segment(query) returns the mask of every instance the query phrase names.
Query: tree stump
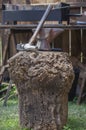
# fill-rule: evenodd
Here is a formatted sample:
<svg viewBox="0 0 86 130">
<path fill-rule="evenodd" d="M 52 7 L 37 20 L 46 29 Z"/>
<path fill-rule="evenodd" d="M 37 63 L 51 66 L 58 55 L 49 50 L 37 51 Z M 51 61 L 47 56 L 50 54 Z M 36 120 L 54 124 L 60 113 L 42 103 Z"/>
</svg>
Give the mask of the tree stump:
<svg viewBox="0 0 86 130">
<path fill-rule="evenodd" d="M 32 130 L 61 130 L 64 125 L 65 125 L 67 121 L 68 109 L 68 93 L 71 87 L 73 81 L 74 75 L 72 65 L 69 58 L 68 54 L 66 53 L 61 52 L 41 51 L 35 52 L 37 51 L 30 51 L 28 52 L 24 52 L 20 55 L 15 58 L 10 60 L 9 63 L 9 69 L 10 75 L 17 87 L 19 98 L 20 124 L 22 128 L 32 128 Z"/>
</svg>

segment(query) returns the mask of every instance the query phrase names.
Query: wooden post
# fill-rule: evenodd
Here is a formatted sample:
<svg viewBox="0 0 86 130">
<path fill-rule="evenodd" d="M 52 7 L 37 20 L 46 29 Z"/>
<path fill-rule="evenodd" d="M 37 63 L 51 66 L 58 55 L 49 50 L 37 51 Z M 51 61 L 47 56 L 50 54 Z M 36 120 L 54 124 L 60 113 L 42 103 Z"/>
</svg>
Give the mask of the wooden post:
<svg viewBox="0 0 86 130">
<path fill-rule="evenodd" d="M 6 94 L 6 97 L 5 95 L 3 106 L 7 106 L 8 97 L 9 97 L 12 86 L 12 80 L 10 80 Z"/>
<path fill-rule="evenodd" d="M 5 37 L 6 35 L 5 39 L 1 39 L 4 40 L 2 42 L 4 43 L 1 43 L 5 45 L 2 45 L 2 65 L 3 65 L 7 64 L 6 59 L 7 61 L 8 51 L 8 47 L 10 38 L 10 34 L 6 34 Z M 3 37 L 4 37 L 4 36 L 3 35 Z"/>
<path fill-rule="evenodd" d="M 82 94 L 83 92 L 86 79 L 86 71 L 83 75 L 81 87 L 80 92 L 77 103 L 79 105 L 81 101 Z"/>
</svg>

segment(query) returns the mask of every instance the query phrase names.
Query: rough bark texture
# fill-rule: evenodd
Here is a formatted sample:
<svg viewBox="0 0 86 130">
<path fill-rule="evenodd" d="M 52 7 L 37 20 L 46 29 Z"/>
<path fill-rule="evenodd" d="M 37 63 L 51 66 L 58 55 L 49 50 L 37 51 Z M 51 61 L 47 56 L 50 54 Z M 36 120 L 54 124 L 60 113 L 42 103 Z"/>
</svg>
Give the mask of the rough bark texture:
<svg viewBox="0 0 86 130">
<path fill-rule="evenodd" d="M 18 90 L 19 96 L 20 123 L 21 127 L 30 128 L 34 130 L 61 130 L 64 125 L 65 125 L 67 121 L 68 105 L 68 93 L 71 87 L 74 75 L 72 66 L 68 56 L 67 53 L 57 52 L 45 52 L 41 51 L 37 52 L 31 52 L 33 51 L 29 52 L 24 52 L 19 56 L 15 59 L 11 60 L 9 70 L 11 78 L 12 78 L 16 85 Z"/>
</svg>

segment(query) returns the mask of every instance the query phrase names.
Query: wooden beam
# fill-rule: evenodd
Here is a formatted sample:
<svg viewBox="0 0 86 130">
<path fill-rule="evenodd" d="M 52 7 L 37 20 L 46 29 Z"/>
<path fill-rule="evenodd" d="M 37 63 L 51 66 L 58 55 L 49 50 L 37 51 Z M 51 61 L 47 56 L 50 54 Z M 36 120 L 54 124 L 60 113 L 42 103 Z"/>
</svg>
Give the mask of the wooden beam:
<svg viewBox="0 0 86 130">
<path fill-rule="evenodd" d="M 8 34 L 5 40 L 6 40 L 4 46 L 3 51 L 3 55 L 2 64 L 5 65 L 5 61 L 6 59 L 8 46 L 10 37 L 10 34 Z"/>
<path fill-rule="evenodd" d="M 46 24 L 42 26 L 45 28 L 58 28 L 71 29 L 86 29 L 86 24 L 80 25 L 73 25 L 75 24 L 71 25 L 64 25 L 60 24 L 62 25 L 58 24 Z M 27 29 L 25 30 L 35 28 L 37 27 L 37 24 L 29 24 L 25 25 L 21 24 L 23 25 L 0 25 L 0 29 L 9 29 L 7 28 L 12 29 L 16 29 L 14 30 L 19 29 L 25 29 L 23 30 Z"/>
</svg>

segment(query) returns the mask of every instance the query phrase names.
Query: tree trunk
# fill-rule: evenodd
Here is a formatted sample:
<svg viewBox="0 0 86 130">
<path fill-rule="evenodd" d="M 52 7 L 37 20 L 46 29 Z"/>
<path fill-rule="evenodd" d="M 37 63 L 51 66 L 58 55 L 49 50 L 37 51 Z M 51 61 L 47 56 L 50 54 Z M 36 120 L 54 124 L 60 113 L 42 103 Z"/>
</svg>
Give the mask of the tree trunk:
<svg viewBox="0 0 86 130">
<path fill-rule="evenodd" d="M 11 58 L 9 61 L 9 69 L 10 75 L 17 87 L 19 96 L 20 124 L 22 128 L 31 128 L 34 130 L 61 130 L 64 125 L 65 125 L 67 121 L 68 109 L 68 93 L 71 87 L 74 75 L 72 66 L 68 56 L 67 53 L 57 52 L 51 52 L 37 51 L 39 52 L 33 51 L 29 51 L 31 52 L 21 52 L 21 54 L 16 56 L 16 58 Z"/>
</svg>

